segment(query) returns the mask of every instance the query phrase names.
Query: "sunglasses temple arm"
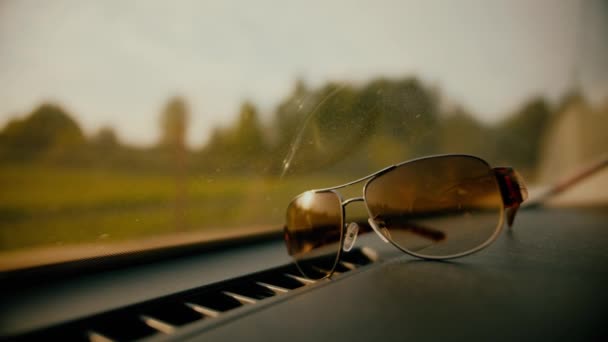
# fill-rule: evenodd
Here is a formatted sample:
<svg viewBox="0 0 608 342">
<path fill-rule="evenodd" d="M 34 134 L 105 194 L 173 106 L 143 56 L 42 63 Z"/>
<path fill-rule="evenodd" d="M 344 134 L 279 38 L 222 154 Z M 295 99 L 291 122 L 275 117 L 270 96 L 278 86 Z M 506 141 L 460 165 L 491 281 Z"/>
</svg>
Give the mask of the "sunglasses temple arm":
<svg viewBox="0 0 608 342">
<path fill-rule="evenodd" d="M 516 171 L 509 167 L 498 167 L 493 169 L 500 189 L 504 205 L 506 209 L 506 213 L 507 223 L 510 228 L 512 226 L 517 212 L 521 205 L 528 197 L 527 188 L 523 179 Z"/>
<path fill-rule="evenodd" d="M 398 230 L 402 230 L 417 235 L 422 238 L 424 238 L 435 241 L 439 241 L 444 240 L 446 236 L 442 231 L 434 229 L 430 227 L 422 225 L 417 223 L 405 221 L 401 221 L 393 225 L 391 229 Z M 370 230 L 366 229 L 366 226 L 362 225 L 361 228 L 360 233 L 364 233 L 373 230 L 385 243 L 389 243 L 390 234 L 379 227 L 377 222 L 373 218 L 368 218 L 369 227 L 373 228 Z"/>
</svg>

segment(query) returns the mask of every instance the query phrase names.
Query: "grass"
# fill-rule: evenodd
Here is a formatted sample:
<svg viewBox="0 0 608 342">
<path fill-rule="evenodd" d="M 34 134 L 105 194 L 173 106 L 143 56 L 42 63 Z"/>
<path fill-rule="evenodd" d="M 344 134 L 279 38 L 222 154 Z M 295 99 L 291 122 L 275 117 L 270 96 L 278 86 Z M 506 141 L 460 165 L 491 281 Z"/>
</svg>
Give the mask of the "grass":
<svg viewBox="0 0 608 342">
<path fill-rule="evenodd" d="M 264 225 L 282 227 L 285 207 L 293 196 L 312 187 L 325 186 L 317 179 L 302 177 L 283 180 L 259 177 L 208 175 L 193 175 L 184 181 L 186 191 L 181 205 L 176 208 L 176 179 L 169 175 L 132 173 L 125 171 L 42 166 L 38 165 L 0 165 L 0 251 L 5 251 L 38 246 L 61 245 L 100 241 L 117 241 L 187 231 L 227 230 L 232 228 Z"/>
</svg>

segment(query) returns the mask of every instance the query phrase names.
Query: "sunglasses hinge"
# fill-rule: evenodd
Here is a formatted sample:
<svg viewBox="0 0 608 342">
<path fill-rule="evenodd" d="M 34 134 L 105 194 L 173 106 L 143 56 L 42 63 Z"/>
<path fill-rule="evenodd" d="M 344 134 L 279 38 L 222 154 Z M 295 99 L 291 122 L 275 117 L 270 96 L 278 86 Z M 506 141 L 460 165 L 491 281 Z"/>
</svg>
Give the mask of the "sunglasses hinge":
<svg viewBox="0 0 608 342">
<path fill-rule="evenodd" d="M 492 170 L 494 170 L 503 200 L 505 207 L 508 208 L 518 207 L 524 200 L 521 190 L 522 188 L 522 184 L 520 184 L 519 180 L 515 172 L 512 168 L 506 167 L 497 167 Z"/>
</svg>

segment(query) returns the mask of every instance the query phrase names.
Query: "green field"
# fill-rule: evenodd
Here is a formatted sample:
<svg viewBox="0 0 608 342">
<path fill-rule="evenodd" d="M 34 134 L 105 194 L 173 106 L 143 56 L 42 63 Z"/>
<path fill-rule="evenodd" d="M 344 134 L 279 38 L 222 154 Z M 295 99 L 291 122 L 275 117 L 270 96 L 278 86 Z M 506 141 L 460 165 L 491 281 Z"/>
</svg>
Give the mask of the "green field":
<svg viewBox="0 0 608 342">
<path fill-rule="evenodd" d="M 318 187 L 321 183 L 305 178 L 290 178 L 286 180 L 240 176 L 192 175 L 183 181 L 185 194 L 176 216 L 176 179 L 170 175 L 133 173 L 124 171 L 29 165 L 1 165 L 0 173 L 0 251 L 5 251 L 37 246 L 48 246 L 100 241 L 116 241 L 177 232 L 228 229 L 264 225 L 280 227 L 283 223 L 285 206 L 293 196 L 311 187 Z"/>
</svg>

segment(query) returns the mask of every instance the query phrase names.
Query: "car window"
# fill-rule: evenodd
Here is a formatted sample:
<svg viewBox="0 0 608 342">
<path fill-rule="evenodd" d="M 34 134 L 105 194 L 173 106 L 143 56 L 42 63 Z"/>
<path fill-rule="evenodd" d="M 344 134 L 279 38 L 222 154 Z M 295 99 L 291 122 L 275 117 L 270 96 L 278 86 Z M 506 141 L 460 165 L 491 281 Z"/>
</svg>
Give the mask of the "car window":
<svg viewBox="0 0 608 342">
<path fill-rule="evenodd" d="M 3 1 L 0 7 L 0 197 L 0 270 L 112 253 L 281 230 L 289 200 L 304 190 L 340 184 L 402 161 L 431 154 L 464 153 L 480 156 L 496 166 L 514 166 L 532 186 L 552 183 L 583 164 L 608 152 L 608 40 L 608 7 L 604 1 L 550 1 L 520 2 L 365 1 L 360 3 L 313 1 L 295 4 L 266 1 L 245 2 L 151 1 L 145 2 Z M 588 187 L 586 197 L 594 197 L 598 188 Z"/>
</svg>

